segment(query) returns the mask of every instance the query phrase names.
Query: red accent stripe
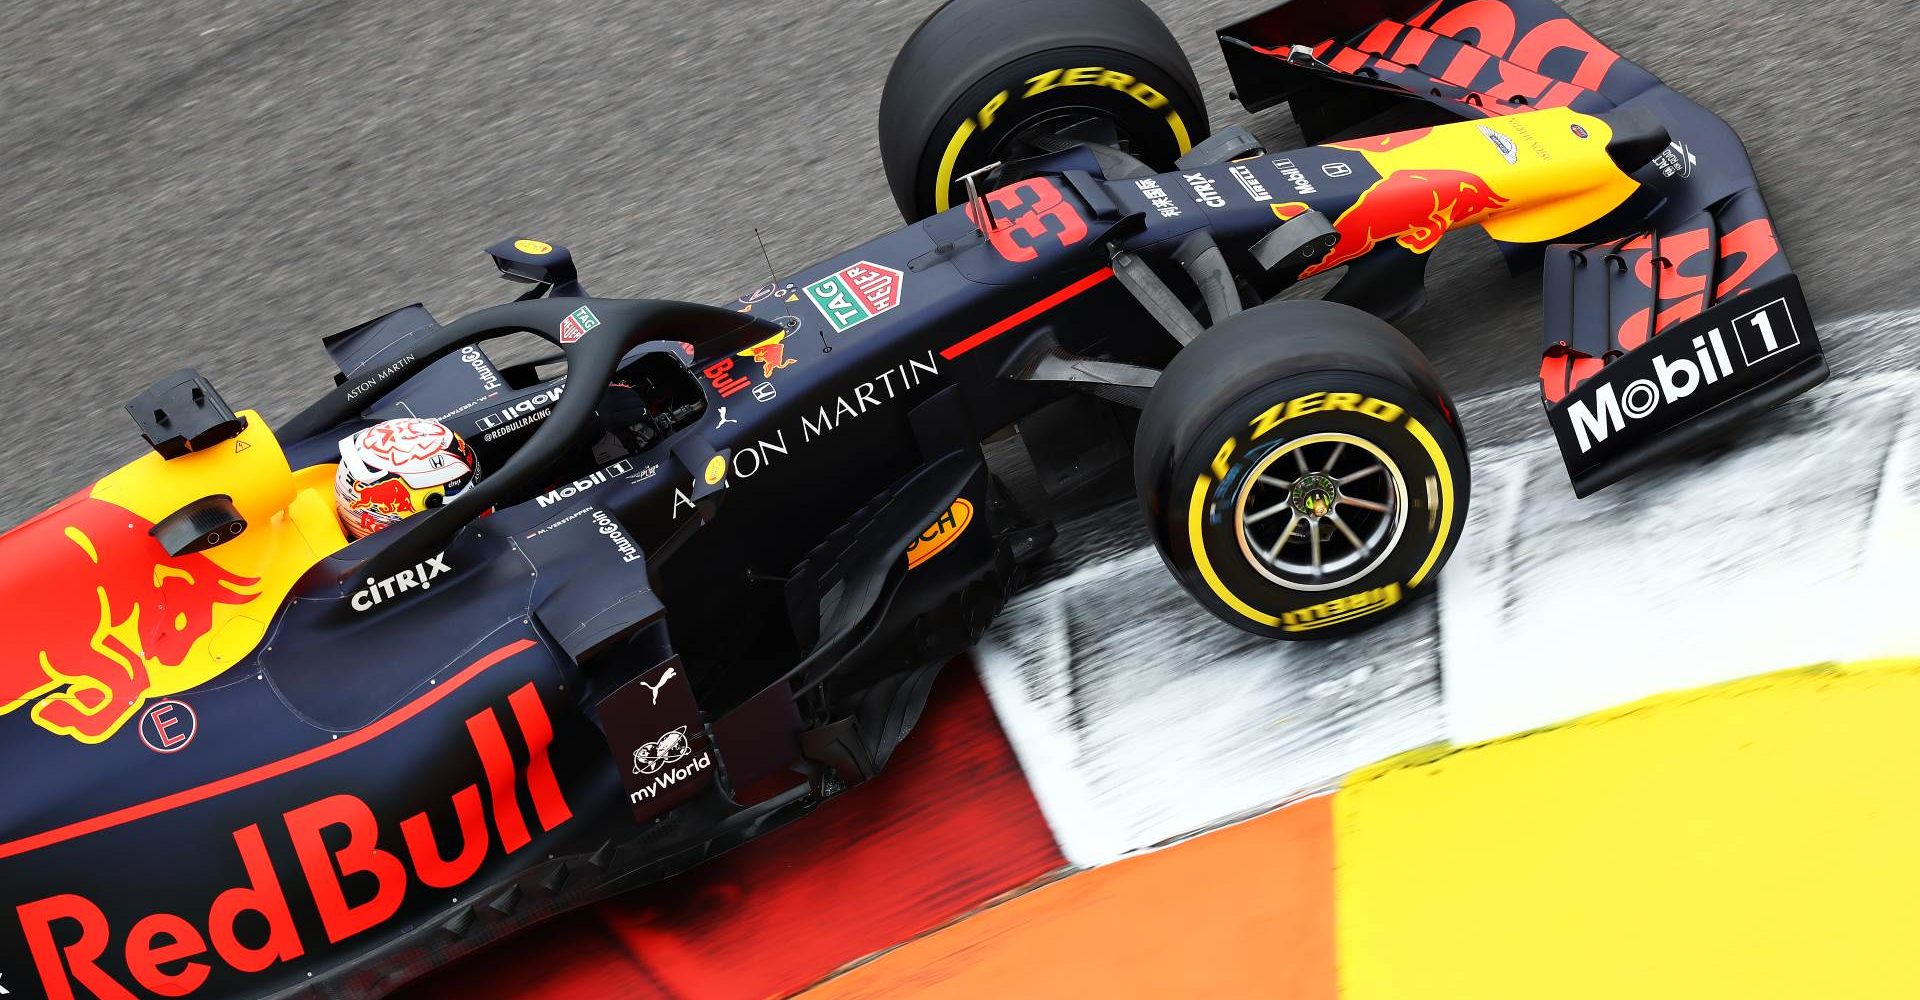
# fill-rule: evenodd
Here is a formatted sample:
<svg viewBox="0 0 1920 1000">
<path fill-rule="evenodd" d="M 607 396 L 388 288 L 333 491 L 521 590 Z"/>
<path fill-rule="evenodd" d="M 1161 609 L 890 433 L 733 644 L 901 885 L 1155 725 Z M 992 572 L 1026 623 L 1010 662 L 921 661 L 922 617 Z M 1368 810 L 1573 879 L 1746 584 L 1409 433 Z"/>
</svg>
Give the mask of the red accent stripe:
<svg viewBox="0 0 1920 1000">
<path fill-rule="evenodd" d="M 1355 47 L 1367 53 L 1375 55 L 1387 55 L 1391 44 L 1399 34 L 1402 26 L 1398 23 L 1389 19 L 1378 22 Z"/>
<path fill-rule="evenodd" d="M 471 716 L 466 723 L 466 728 L 481 760 L 493 807 L 494 820 L 503 849 L 510 854 L 519 850 L 531 842 L 517 795 L 515 765 L 497 716 L 491 710 Z"/>
<path fill-rule="evenodd" d="M 814 814 L 681 875 L 558 919 L 453 966 L 395 996 L 393 1000 L 576 1000 L 582 997 L 664 1000 L 790 996 L 849 962 L 916 937 L 1065 864 L 980 683 L 964 660 L 945 670 L 914 732 L 875 779 L 837 798 Z"/>
<path fill-rule="evenodd" d="M 1352 48 L 1340 47 L 1331 59 L 1326 60 L 1329 67 L 1336 72 L 1349 75 L 1354 74 L 1367 64 L 1369 57 L 1368 53 Z"/>
<path fill-rule="evenodd" d="M 1109 267 L 1095 272 L 1011 315 L 941 351 L 942 358 L 951 360 L 1027 322 L 1115 276 L 1113 270 Z"/>
<path fill-rule="evenodd" d="M 487 669 L 535 645 L 534 640 L 521 639 L 488 653 L 421 697 L 370 726 L 342 738 L 244 772 L 129 807 L 0 845 L 0 859 L 5 859 L 223 795 L 318 763 L 363 745 L 397 728 L 444 698 Z"/>
<path fill-rule="evenodd" d="M 1405 37 L 1393 52 L 1385 54 L 1390 58 L 1400 63 L 1417 68 L 1428 53 L 1437 36 L 1430 32 L 1414 28 L 1409 28 Z"/>
<path fill-rule="evenodd" d="M 534 802 L 537 817 L 543 829 L 553 831 L 572 817 L 571 810 L 564 798 L 549 752 L 554 736 L 553 728 L 538 691 L 533 685 L 527 684 L 509 695 L 509 702 L 530 753 L 526 782 Z"/>
</svg>

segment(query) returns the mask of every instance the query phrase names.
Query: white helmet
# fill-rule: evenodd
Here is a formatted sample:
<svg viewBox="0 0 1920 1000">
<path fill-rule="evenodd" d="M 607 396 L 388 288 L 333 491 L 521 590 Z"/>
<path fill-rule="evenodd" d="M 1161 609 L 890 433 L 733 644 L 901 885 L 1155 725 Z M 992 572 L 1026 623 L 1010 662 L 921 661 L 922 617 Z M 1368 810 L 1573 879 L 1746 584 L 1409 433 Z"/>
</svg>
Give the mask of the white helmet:
<svg viewBox="0 0 1920 1000">
<path fill-rule="evenodd" d="M 398 522 L 409 515 L 439 506 L 471 486 L 479 477 L 478 461 L 471 447 L 453 430 L 435 419 L 402 418 L 384 421 L 340 441 L 341 459 L 336 476 L 336 497 L 339 516 L 350 535 L 359 539 Z"/>
</svg>

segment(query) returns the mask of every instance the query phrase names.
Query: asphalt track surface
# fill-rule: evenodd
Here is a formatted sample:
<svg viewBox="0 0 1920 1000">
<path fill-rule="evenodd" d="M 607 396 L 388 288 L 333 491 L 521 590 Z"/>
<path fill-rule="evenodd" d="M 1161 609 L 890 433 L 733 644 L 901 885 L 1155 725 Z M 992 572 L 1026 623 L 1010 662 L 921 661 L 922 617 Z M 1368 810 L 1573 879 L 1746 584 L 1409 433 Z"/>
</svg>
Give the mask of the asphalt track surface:
<svg viewBox="0 0 1920 1000">
<path fill-rule="evenodd" d="M 0 42 L 0 240 L 9 287 L 0 304 L 2 525 L 12 525 L 141 451 L 122 405 L 156 376 L 189 364 L 210 376 L 233 403 L 281 420 L 332 383 L 319 339 L 395 306 L 424 300 L 443 320 L 507 297 L 479 249 L 506 234 L 534 234 L 572 246 L 595 293 L 724 302 L 766 278 L 755 227 L 785 273 L 898 224 L 878 166 L 874 119 L 891 55 L 934 1 L 721 3 L 323 0 L 305 3 L 246 0 L 50 0 L 10 6 Z M 1920 190 L 1909 104 L 1920 83 L 1920 30 L 1910 6 L 1896 0 L 1839 0 L 1811 6 L 1750 0 L 1566 1 L 1596 35 L 1728 119 L 1748 142 L 1788 252 L 1820 320 L 1920 304 L 1911 269 L 1920 252 Z M 1407 324 L 1459 397 L 1530 381 L 1538 359 L 1539 291 L 1535 275 L 1510 278 L 1477 232 L 1438 249 L 1429 307 Z M 1233 105 L 1211 30 L 1264 4 L 1156 0 L 1197 66 L 1215 125 L 1241 121 L 1277 147 L 1297 138 L 1284 110 L 1251 117 Z M 1828 344 L 1840 364 L 1850 345 Z"/>
<path fill-rule="evenodd" d="M 301 4 L 253 0 L 48 0 L 13 5 L 0 32 L 0 236 L 11 288 L 0 300 L 2 525 L 13 525 L 142 450 L 121 406 L 157 375 L 191 364 L 212 377 L 231 401 L 281 420 L 333 383 L 319 339 L 396 306 L 423 300 L 444 320 L 509 296 L 479 249 L 505 235 L 537 235 L 572 247 L 594 292 L 725 302 L 766 278 L 755 227 L 784 273 L 898 225 L 879 167 L 873 121 L 891 54 L 934 1 L 776 4 L 330 0 Z M 1760 0 L 1561 0 L 1597 36 L 1729 120 L 1748 143 L 1788 254 L 1801 276 L 1838 374 L 1912 365 L 1910 322 L 1871 329 L 1843 318 L 1919 308 L 1920 191 L 1908 102 L 1920 83 L 1920 28 L 1909 4 L 1882 0 L 1780 6 Z M 1184 783 L 1207 816 L 1253 806 L 1399 748 L 1368 741 L 1443 738 L 1438 602 L 1428 602 L 1378 637 L 1377 663 L 1346 643 L 1314 650 L 1258 648 L 1217 627 L 1177 706 L 1251 704 L 1238 774 L 1198 739 L 1138 773 Z M 1035 744 L 1075 765 L 1087 823 L 1105 837 L 1075 848 L 1090 859 L 1192 828 L 1189 815 L 1150 801 L 1155 788 L 1105 761 L 1110 747 L 1163 746 L 1134 738 L 1124 708 L 1171 690 L 1141 670 L 1099 672 L 1035 646 L 1056 606 L 1085 617 L 1136 611 L 1126 598 L 1158 600 L 1158 632 L 1187 641 L 1204 621 L 1150 559 L 1112 559 L 1139 546 L 1132 524 L 1084 522 L 998 629 L 986 673 L 1008 727 L 1072 738 Z M 1538 276 L 1512 277 L 1476 232 L 1438 249 L 1427 308 L 1404 325 L 1431 354 L 1456 397 L 1484 399 L 1469 433 L 1489 454 L 1545 427 L 1528 392 L 1539 356 Z M 1239 121 L 1279 148 L 1297 139 L 1284 110 L 1250 117 L 1233 106 L 1211 30 L 1266 4 L 1152 0 L 1194 58 L 1216 126 Z M 1053 587 L 1098 562 L 1140 582 L 1134 589 Z M 1622 513 L 1657 509 L 1662 488 L 1649 482 Z M 1030 687 L 1025 716 L 1006 717 L 1013 685 Z M 1255 700 L 1243 678 L 1255 673 L 1280 685 Z M 1270 785 L 1235 786 L 1252 769 Z"/>
</svg>

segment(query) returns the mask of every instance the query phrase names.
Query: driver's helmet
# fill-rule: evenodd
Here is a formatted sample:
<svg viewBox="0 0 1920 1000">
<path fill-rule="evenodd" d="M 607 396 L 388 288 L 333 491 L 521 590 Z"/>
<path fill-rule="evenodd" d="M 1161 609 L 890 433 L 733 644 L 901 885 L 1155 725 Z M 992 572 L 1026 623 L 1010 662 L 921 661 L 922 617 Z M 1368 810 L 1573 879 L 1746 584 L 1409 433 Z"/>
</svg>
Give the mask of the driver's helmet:
<svg viewBox="0 0 1920 1000">
<path fill-rule="evenodd" d="M 338 513 L 349 534 L 359 539 L 392 525 L 413 514 L 439 506 L 472 486 L 479 478 L 478 460 L 470 446 L 444 423 L 423 417 L 386 420 L 340 441 L 341 456 L 335 484 Z"/>
</svg>

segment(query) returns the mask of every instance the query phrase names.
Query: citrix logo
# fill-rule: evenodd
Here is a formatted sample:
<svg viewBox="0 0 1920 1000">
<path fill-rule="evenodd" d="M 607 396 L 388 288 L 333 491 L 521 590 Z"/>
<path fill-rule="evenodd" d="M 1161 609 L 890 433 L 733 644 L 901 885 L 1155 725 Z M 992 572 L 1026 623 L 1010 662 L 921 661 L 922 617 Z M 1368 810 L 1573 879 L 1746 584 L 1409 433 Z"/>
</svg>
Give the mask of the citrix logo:
<svg viewBox="0 0 1920 1000">
<path fill-rule="evenodd" d="M 1651 415 L 1664 403 L 1670 404 L 1689 397 L 1701 387 L 1733 374 L 1736 370 L 1720 329 L 1716 327 L 1703 336 L 1692 338 L 1691 345 L 1697 353 L 1691 358 L 1683 356 L 1672 360 L 1656 355 L 1653 359 L 1654 379 L 1635 379 L 1618 390 L 1612 383 L 1601 383 L 1593 394 L 1591 408 L 1585 400 L 1576 400 L 1569 406 L 1568 413 L 1579 451 L 1584 454 L 1616 432 L 1623 430 L 1627 421 L 1643 419 Z"/>
<path fill-rule="evenodd" d="M 350 602 L 353 609 L 359 612 L 366 612 L 384 601 L 415 589 L 430 589 L 433 580 L 444 573 L 450 572 L 444 551 L 390 577 L 370 581 L 352 595 Z"/>
</svg>

